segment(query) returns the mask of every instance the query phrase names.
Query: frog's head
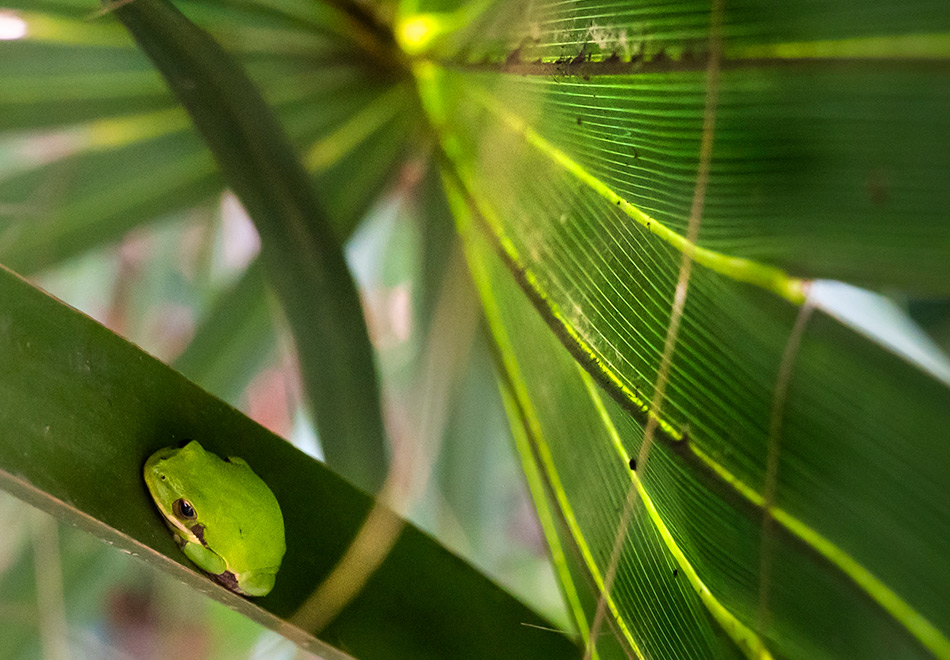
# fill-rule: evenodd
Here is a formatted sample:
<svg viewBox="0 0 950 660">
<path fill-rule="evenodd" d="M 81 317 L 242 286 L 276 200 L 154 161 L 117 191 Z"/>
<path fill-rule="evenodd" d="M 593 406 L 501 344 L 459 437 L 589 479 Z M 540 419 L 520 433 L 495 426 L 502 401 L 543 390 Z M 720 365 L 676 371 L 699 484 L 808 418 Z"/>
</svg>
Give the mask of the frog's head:
<svg viewBox="0 0 950 660">
<path fill-rule="evenodd" d="M 202 495 L 200 481 L 196 479 L 195 466 L 208 455 L 197 441 L 189 441 L 182 447 L 168 447 L 155 452 L 147 461 L 144 468 L 145 481 L 154 501 L 168 524 L 176 535 L 186 542 L 203 543 L 203 527 L 196 500 L 200 500 Z"/>
</svg>

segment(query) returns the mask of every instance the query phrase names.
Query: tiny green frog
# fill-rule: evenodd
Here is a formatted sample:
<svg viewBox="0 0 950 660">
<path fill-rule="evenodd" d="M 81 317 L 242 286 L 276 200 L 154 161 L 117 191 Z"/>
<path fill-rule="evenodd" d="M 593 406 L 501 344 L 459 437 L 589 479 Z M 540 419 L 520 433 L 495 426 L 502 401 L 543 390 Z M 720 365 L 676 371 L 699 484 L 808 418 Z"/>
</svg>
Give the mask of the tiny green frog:
<svg viewBox="0 0 950 660">
<path fill-rule="evenodd" d="M 195 440 L 181 447 L 167 447 L 156 452 L 145 462 L 144 479 L 153 500 L 182 550 L 196 565 L 228 589 L 246 596 L 264 596 L 272 590 L 285 549 L 284 523 L 279 505 L 270 488 L 255 474 L 244 460 L 234 457 L 223 459 L 207 451 Z"/>
</svg>

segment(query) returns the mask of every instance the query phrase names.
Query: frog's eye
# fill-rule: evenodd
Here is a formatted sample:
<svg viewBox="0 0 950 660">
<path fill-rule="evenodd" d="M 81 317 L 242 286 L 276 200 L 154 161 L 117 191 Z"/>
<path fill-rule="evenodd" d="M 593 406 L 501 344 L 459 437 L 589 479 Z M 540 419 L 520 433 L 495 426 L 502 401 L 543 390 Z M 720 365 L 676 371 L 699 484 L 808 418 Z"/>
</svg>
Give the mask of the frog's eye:
<svg viewBox="0 0 950 660">
<path fill-rule="evenodd" d="M 180 498 L 173 502 L 173 511 L 176 517 L 185 520 L 196 520 L 197 514 L 190 502 L 184 499 Z"/>
</svg>

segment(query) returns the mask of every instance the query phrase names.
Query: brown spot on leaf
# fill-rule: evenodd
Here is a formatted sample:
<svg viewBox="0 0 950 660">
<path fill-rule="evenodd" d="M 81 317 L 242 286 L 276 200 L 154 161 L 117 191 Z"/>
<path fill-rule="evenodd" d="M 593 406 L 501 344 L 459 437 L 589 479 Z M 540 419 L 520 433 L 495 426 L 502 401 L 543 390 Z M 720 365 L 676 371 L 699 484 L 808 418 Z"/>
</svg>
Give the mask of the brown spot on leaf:
<svg viewBox="0 0 950 660">
<path fill-rule="evenodd" d="M 872 203 L 876 206 L 885 206 L 889 200 L 890 194 L 890 182 L 887 172 L 881 169 L 878 169 L 871 172 L 868 176 L 866 186 L 867 184 L 868 195 Z"/>
</svg>

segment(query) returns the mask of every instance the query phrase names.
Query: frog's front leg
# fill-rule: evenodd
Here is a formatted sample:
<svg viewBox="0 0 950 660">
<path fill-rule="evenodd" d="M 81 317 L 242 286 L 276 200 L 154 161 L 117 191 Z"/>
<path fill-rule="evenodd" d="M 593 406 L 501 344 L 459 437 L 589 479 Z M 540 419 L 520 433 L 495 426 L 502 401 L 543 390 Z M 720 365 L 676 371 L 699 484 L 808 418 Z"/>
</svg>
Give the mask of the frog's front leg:
<svg viewBox="0 0 950 660">
<path fill-rule="evenodd" d="M 197 543 L 189 542 L 184 545 L 183 550 L 187 557 L 205 572 L 217 575 L 223 573 L 227 570 L 227 565 L 224 559 L 209 549 Z"/>
</svg>

